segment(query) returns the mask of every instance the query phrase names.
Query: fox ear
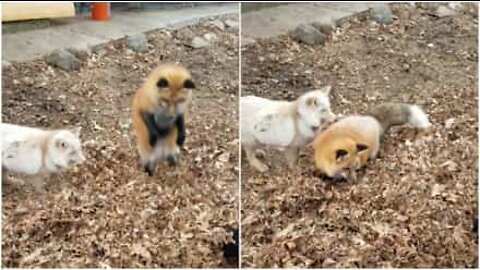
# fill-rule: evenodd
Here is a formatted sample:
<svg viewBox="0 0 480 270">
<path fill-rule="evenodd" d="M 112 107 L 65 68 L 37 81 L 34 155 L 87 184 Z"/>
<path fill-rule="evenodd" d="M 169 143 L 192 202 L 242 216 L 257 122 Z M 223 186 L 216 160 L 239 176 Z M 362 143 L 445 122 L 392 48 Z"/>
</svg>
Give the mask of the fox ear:
<svg viewBox="0 0 480 270">
<path fill-rule="evenodd" d="M 77 127 L 71 130 L 71 131 L 76 137 L 80 137 L 81 129 L 81 127 Z"/>
<path fill-rule="evenodd" d="M 340 149 L 336 150 L 336 159 L 337 161 L 347 155 L 349 153 L 345 150 L 343 149 Z"/>
<path fill-rule="evenodd" d="M 365 150 L 369 148 L 367 145 L 361 144 L 357 144 L 357 152 L 360 152 Z"/>
<path fill-rule="evenodd" d="M 195 85 L 191 79 L 188 79 L 184 81 L 184 88 L 188 89 L 192 89 L 196 88 Z"/>
<path fill-rule="evenodd" d="M 330 95 L 329 94 L 331 90 L 331 86 L 329 85 L 330 86 L 326 86 L 322 88 L 322 90 L 326 95 Z"/>
</svg>

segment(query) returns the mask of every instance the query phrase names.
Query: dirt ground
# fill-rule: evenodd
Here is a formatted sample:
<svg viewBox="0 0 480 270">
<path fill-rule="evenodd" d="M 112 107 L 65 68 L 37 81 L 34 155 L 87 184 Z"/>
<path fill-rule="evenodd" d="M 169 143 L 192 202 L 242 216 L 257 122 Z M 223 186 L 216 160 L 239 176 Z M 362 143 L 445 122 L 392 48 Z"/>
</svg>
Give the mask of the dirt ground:
<svg viewBox="0 0 480 270">
<path fill-rule="evenodd" d="M 13 62 L 13 67 L 3 70 L 2 85 L 3 122 L 50 128 L 81 126 L 87 162 L 67 172 L 46 179 L 45 192 L 36 192 L 27 178 L 22 178 L 26 184 L 22 186 L 3 185 L 2 240 L 2 267 L 78 268 L 113 267 L 139 268 L 182 267 L 230 267 L 223 259 L 222 245 L 231 240 L 231 229 L 238 227 L 238 129 L 237 124 L 238 84 L 238 29 L 221 31 L 204 20 L 197 25 L 176 30 L 159 30 L 147 34 L 151 45 L 149 53 L 137 54 L 127 49 L 124 40 L 109 43 L 90 56 L 80 71 L 68 72 L 47 66 L 43 60 L 22 64 Z M 130 118 L 130 106 L 134 93 L 150 70 L 162 61 L 180 61 L 191 70 L 196 86 L 190 120 L 187 124 L 187 136 L 180 165 L 172 169 L 165 165 L 159 167 L 154 177 L 147 177 L 139 164 Z M 201 36 L 210 32 L 218 36 L 208 48 L 194 49 L 184 45 L 197 35 Z M 239 20 L 236 15 L 228 19 Z"/>
<path fill-rule="evenodd" d="M 312 149 L 304 149 L 297 169 L 289 171 L 280 150 L 268 149 L 264 158 L 271 170 L 263 175 L 253 170 L 242 155 L 242 263 L 244 267 L 411 267 L 431 268 L 478 267 L 478 236 L 472 232 L 473 219 L 477 214 L 478 155 L 477 84 L 477 8 L 460 12 L 456 16 L 440 18 L 418 8 L 402 4 L 394 6 L 395 21 L 391 26 L 381 26 L 359 15 L 346 20 L 338 30 L 338 35 L 323 46 L 313 47 L 294 42 L 286 35 L 254 43 L 242 49 L 242 95 L 254 95 L 276 99 L 292 100 L 307 90 L 328 84 L 332 85 L 332 108 L 334 112 L 345 115 L 365 112 L 369 106 L 388 101 L 398 101 L 419 104 L 430 115 L 433 125 L 432 132 L 421 135 L 407 127 L 397 127 L 391 130 L 382 143 L 379 159 L 371 162 L 357 184 L 347 183 L 332 183 L 314 176 Z"/>
</svg>

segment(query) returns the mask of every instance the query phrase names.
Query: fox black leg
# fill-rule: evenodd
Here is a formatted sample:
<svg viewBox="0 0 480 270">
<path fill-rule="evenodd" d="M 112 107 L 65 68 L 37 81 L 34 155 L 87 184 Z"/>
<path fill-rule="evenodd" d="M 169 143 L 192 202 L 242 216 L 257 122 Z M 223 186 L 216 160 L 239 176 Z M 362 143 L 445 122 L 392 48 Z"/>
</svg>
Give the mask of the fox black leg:
<svg viewBox="0 0 480 270">
<path fill-rule="evenodd" d="M 155 145 L 160 136 L 158 132 L 157 127 L 155 121 L 154 114 L 147 112 L 142 112 L 141 115 L 144 122 L 147 128 L 149 136 L 149 142 L 152 147 Z"/>
<path fill-rule="evenodd" d="M 184 116 L 185 115 L 181 114 L 177 117 L 175 124 L 177 128 L 178 131 L 177 136 L 177 142 L 176 140 L 177 145 L 181 147 L 183 144 L 185 140 L 186 136 L 186 130 Z"/>
<path fill-rule="evenodd" d="M 146 172 L 149 176 L 153 176 L 153 175 L 155 171 L 156 166 L 154 162 L 149 161 L 147 162 L 143 165 L 144 172 Z"/>
</svg>

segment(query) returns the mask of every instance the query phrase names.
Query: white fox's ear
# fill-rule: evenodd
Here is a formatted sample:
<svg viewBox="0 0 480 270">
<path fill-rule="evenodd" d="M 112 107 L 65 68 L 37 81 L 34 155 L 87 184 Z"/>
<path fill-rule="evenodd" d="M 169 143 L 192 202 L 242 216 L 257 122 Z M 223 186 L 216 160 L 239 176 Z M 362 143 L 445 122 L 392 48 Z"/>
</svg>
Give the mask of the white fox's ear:
<svg viewBox="0 0 480 270">
<path fill-rule="evenodd" d="M 331 86 L 329 85 L 330 86 L 326 86 L 322 88 L 322 90 L 326 95 L 330 95 L 329 94 L 331 90 Z"/>
<path fill-rule="evenodd" d="M 81 127 L 78 127 L 71 130 L 71 131 L 76 137 L 80 137 L 81 129 Z"/>
</svg>

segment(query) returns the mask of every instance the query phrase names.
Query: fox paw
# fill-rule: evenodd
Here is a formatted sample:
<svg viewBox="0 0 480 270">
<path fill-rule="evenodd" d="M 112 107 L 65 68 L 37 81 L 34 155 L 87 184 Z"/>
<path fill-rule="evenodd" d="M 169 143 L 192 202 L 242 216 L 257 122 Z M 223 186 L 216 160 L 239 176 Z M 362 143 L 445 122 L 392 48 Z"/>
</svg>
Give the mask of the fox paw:
<svg viewBox="0 0 480 270">
<path fill-rule="evenodd" d="M 167 152 L 165 158 L 166 161 L 169 167 L 170 165 L 171 167 L 177 165 L 179 162 L 180 149 L 176 144 L 176 146 L 168 151 Z"/>
</svg>

